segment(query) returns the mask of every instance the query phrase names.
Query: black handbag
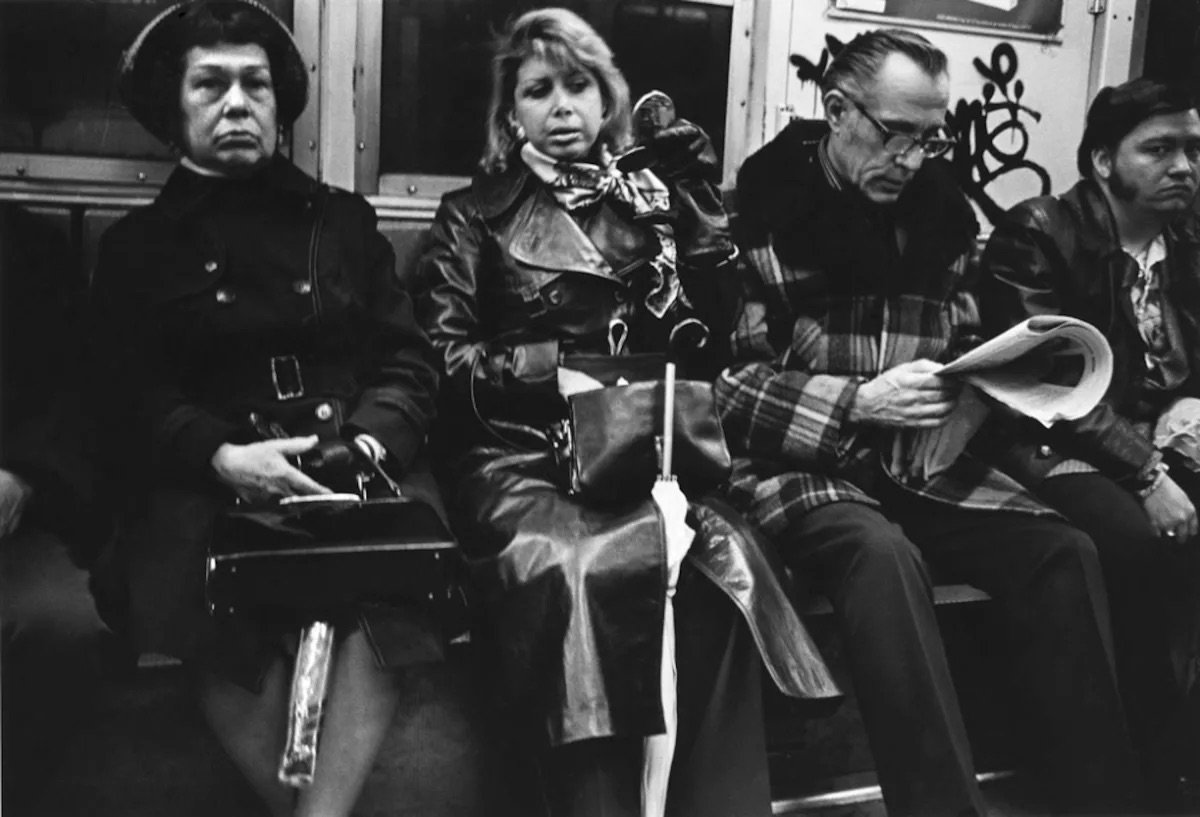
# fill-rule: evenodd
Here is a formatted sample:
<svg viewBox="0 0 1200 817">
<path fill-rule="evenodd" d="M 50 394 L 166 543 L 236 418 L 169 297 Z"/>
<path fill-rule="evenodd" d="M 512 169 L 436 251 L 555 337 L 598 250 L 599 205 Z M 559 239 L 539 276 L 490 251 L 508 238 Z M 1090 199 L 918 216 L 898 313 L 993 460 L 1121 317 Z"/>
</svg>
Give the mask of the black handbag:
<svg viewBox="0 0 1200 817">
<path fill-rule="evenodd" d="M 218 517 L 207 567 L 206 592 L 210 610 L 219 613 L 273 608 L 316 613 L 364 603 L 410 602 L 436 606 L 454 601 L 458 574 L 457 546 L 443 521 L 431 504 L 414 497 L 400 496 L 380 499 L 319 499 L 260 507 L 236 507 Z"/>
<path fill-rule="evenodd" d="M 665 393 L 664 364 L 661 356 L 573 356 L 564 360 L 563 365 L 585 373 L 608 385 L 621 378 L 629 382 L 567 396 L 567 416 L 549 431 L 556 457 L 569 493 L 597 503 L 616 503 L 647 496 L 658 474 L 658 441 L 662 436 Z M 711 383 L 676 379 L 673 472 L 686 491 L 702 491 L 722 483 L 731 473 L 731 459 L 717 411 Z"/>
<path fill-rule="evenodd" d="M 234 506 L 218 515 L 210 545 L 206 577 L 206 596 L 212 613 L 276 609 L 318 615 L 357 604 L 411 602 L 435 606 L 457 600 L 459 556 L 455 542 L 442 516 L 430 502 L 411 493 L 431 493 L 436 490 L 428 473 L 413 474 L 411 482 L 427 476 L 429 490 L 412 492 L 398 484 L 377 464 L 363 458 L 362 470 L 345 468 L 345 463 L 307 463 L 302 454 L 297 466 L 333 489 L 351 493 L 294 497 L 270 504 Z M 323 436 L 337 431 L 346 408 L 338 401 L 319 402 L 332 410 L 318 413 L 327 426 L 314 428 L 307 418 L 318 415 L 297 400 L 269 417 L 257 412 L 249 420 L 260 437 L 284 437 L 316 432 Z"/>
</svg>

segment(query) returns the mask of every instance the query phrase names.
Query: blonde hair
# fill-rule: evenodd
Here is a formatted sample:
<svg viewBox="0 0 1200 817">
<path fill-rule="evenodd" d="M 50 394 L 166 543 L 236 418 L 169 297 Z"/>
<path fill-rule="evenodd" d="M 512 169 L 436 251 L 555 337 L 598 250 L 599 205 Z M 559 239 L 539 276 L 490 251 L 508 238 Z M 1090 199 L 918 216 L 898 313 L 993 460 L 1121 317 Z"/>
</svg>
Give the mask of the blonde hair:
<svg viewBox="0 0 1200 817">
<path fill-rule="evenodd" d="M 486 124 L 486 143 L 479 167 L 485 173 L 494 174 L 503 172 L 519 143 L 512 121 L 517 74 L 521 66 L 530 58 L 537 57 L 557 68 L 587 70 L 598 83 L 604 105 L 604 115 L 597 139 L 597 144 L 604 144 L 614 153 L 622 152 L 633 144 L 628 83 L 615 64 L 611 49 L 593 28 L 575 13 L 564 8 L 544 8 L 527 12 L 513 21 L 497 39 L 491 66 L 491 91 Z"/>
</svg>

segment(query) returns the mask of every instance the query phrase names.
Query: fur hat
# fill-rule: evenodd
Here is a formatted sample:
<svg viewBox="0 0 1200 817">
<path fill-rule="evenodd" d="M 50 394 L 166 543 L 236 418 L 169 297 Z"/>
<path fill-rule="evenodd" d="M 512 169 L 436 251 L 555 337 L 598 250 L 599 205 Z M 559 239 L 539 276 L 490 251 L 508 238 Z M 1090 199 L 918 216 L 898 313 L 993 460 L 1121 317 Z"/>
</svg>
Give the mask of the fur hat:
<svg viewBox="0 0 1200 817">
<path fill-rule="evenodd" d="M 278 123 L 289 127 L 305 109 L 308 96 L 308 73 L 298 47 L 288 28 L 270 9 L 255 0 L 184 0 L 169 7 L 152 20 L 123 54 L 120 65 L 118 90 L 122 101 L 134 118 L 153 135 L 168 145 L 177 144 L 180 113 L 179 91 L 184 53 L 192 47 L 225 43 L 262 45 L 270 62 L 276 98 Z"/>
</svg>

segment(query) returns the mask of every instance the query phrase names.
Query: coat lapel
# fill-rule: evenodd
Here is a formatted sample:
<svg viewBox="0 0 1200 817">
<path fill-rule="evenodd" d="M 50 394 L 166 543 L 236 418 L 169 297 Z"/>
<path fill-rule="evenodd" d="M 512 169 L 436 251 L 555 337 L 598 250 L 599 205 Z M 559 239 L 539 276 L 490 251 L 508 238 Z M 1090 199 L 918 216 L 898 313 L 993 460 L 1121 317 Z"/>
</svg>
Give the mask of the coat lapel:
<svg viewBox="0 0 1200 817">
<path fill-rule="evenodd" d="M 1079 243 L 1085 260 L 1078 268 L 1097 270 L 1105 278 L 1097 283 L 1112 301 L 1115 313 L 1123 320 L 1132 337 L 1140 340 L 1140 331 L 1129 294 L 1137 273 L 1136 264 L 1123 250 L 1117 237 L 1117 228 L 1107 200 L 1095 183 L 1085 180 L 1077 184 L 1064 198 L 1074 198 L 1079 214 Z M 1089 285 L 1088 290 L 1096 289 Z"/>
<path fill-rule="evenodd" d="M 1168 228 L 1167 233 L 1168 254 L 1166 264 L 1167 275 L 1164 281 L 1164 302 L 1169 305 L 1164 314 L 1172 350 L 1179 350 L 1183 372 L 1176 374 L 1179 380 L 1186 380 L 1200 371 L 1200 349 L 1197 345 L 1200 334 L 1197 318 L 1200 314 L 1200 240 L 1195 217 L 1189 214 L 1188 218 Z"/>
<path fill-rule="evenodd" d="M 557 203 L 543 185 L 538 185 L 534 194 L 522 206 L 514 218 L 509 252 L 515 260 L 526 265 L 557 272 L 573 272 L 612 277 L 612 268 L 574 219 Z"/>
</svg>

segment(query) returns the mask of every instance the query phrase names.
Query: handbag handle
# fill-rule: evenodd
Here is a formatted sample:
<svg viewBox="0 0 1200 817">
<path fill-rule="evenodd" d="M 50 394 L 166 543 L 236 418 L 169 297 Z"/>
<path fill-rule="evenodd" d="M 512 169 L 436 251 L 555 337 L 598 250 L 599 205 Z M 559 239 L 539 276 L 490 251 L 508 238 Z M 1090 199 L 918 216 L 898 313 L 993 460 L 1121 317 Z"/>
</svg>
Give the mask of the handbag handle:
<svg viewBox="0 0 1200 817">
<path fill-rule="evenodd" d="M 403 496 L 400 486 L 392 477 L 388 475 L 379 462 L 375 461 L 373 457 L 365 457 L 373 472 L 373 476 L 378 477 L 387 487 L 395 498 Z M 365 501 L 366 498 L 365 487 L 360 484 L 360 491 Z"/>
<path fill-rule="evenodd" d="M 284 439 L 290 436 L 278 423 L 268 422 L 262 417 L 256 413 L 251 413 L 251 421 L 257 433 L 265 439 Z M 368 463 L 374 477 L 378 477 L 388 489 L 394 497 L 402 497 L 402 491 L 398 483 L 386 473 L 379 462 L 369 455 L 365 455 L 362 459 Z M 359 492 L 363 499 L 366 499 L 365 487 L 360 476 L 359 483 Z M 242 504 L 239 496 L 237 503 Z"/>
<path fill-rule="evenodd" d="M 536 449 L 517 442 L 500 433 L 499 428 L 505 425 L 502 421 L 489 420 L 484 418 L 478 404 L 476 392 L 476 375 L 482 360 L 482 356 L 477 356 L 472 364 L 469 376 L 469 394 L 473 412 L 475 417 L 484 428 L 493 436 L 507 446 L 529 453 L 535 453 Z M 521 431 L 539 436 L 548 444 L 549 438 L 534 429 L 522 427 Z"/>
</svg>

